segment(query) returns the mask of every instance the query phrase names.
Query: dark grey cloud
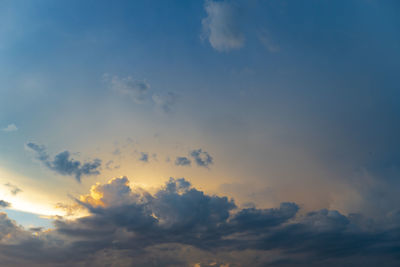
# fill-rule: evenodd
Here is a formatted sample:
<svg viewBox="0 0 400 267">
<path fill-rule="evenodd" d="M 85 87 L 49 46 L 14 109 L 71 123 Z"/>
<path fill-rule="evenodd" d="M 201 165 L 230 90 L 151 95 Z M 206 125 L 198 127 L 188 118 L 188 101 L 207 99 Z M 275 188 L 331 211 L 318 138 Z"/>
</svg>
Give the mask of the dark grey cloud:
<svg viewBox="0 0 400 267">
<path fill-rule="evenodd" d="M 400 259 L 398 255 L 400 244 L 400 233 L 399 220 L 389 226 L 376 223 L 356 214 L 344 215 L 337 211 L 324 209 L 299 215 L 299 206 L 293 202 L 282 203 L 279 207 L 264 209 L 253 208 L 239 209 L 232 199 L 222 196 L 209 195 L 195 188 L 185 178 L 171 179 L 161 188 L 152 194 L 139 187 L 130 187 L 127 177 L 114 179 L 103 185 L 98 184 L 92 188 L 93 195 L 85 195 L 76 200 L 77 205 L 88 210 L 89 215 L 75 220 L 67 220 L 59 219 L 55 221 L 54 230 L 49 232 L 38 229 L 25 230 L 19 227 L 3 213 L 0 213 L 0 260 L 10 266 L 52 266 L 108 266 L 113 264 L 120 266 L 192 266 L 196 264 L 203 266 L 229 265 L 236 266 L 374 266 L 378 263 L 383 266 L 398 266 Z"/>
<path fill-rule="evenodd" d="M 10 183 L 7 183 L 3 185 L 9 188 L 12 195 L 16 195 L 21 192 L 22 192 L 22 189 L 21 189 L 17 186 Z"/>
<path fill-rule="evenodd" d="M 193 158 L 198 166 L 204 167 L 208 167 L 209 165 L 213 164 L 213 159 L 209 153 L 201 149 L 197 149 L 190 152 L 190 154 Z"/>
<path fill-rule="evenodd" d="M 191 164 L 191 160 L 186 157 L 176 157 L 175 164 L 177 166 L 190 166 Z"/>
<path fill-rule="evenodd" d="M 95 159 L 92 161 L 83 163 L 79 161 L 73 159 L 69 151 L 65 151 L 58 154 L 51 160 L 44 146 L 33 143 L 29 143 L 25 146 L 36 153 L 36 158 L 42 162 L 46 167 L 54 171 L 59 174 L 64 175 L 71 175 L 75 176 L 76 180 L 80 182 L 82 176 L 95 175 L 100 174 L 101 160 Z"/>
</svg>

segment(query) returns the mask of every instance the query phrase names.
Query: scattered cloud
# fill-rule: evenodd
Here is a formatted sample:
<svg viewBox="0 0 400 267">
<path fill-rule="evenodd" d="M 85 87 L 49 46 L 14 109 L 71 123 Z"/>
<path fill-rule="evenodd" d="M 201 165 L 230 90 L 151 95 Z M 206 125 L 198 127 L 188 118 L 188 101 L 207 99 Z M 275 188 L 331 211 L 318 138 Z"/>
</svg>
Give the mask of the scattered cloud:
<svg viewBox="0 0 400 267">
<path fill-rule="evenodd" d="M 150 90 L 150 85 L 146 81 L 142 80 L 137 80 L 130 76 L 122 78 L 117 76 L 116 75 L 112 76 L 108 74 L 104 74 L 103 79 L 109 86 L 112 90 L 116 92 L 130 97 L 137 103 L 142 103 Z"/>
<path fill-rule="evenodd" d="M 173 106 L 174 106 L 178 98 L 176 94 L 172 92 L 168 92 L 164 94 L 160 93 L 156 93 L 152 95 L 152 98 L 155 104 L 157 110 L 163 113 L 169 113 L 173 110 Z"/>
<path fill-rule="evenodd" d="M 100 174 L 101 160 L 95 159 L 92 161 L 83 163 L 79 161 L 72 159 L 69 151 L 65 151 L 58 154 L 51 160 L 46 150 L 46 147 L 33 143 L 27 143 L 26 146 L 29 150 L 33 151 L 36 155 L 36 158 L 44 164 L 48 168 L 52 170 L 61 175 L 71 175 L 75 176 L 76 180 L 80 182 L 82 176 L 95 175 Z"/>
<path fill-rule="evenodd" d="M 14 124 L 9 124 L 9 125 L 1 130 L 4 132 L 13 132 L 18 130 L 17 126 Z"/>
<path fill-rule="evenodd" d="M 11 193 L 13 194 L 11 195 L 16 195 L 21 192 L 22 192 L 22 189 L 21 189 L 15 185 L 14 185 L 10 183 L 8 183 L 4 184 L 4 185 L 9 188 Z"/>
<path fill-rule="evenodd" d="M 245 38 L 240 27 L 240 10 L 234 3 L 226 1 L 206 1 L 205 8 L 207 15 L 207 17 L 202 20 L 203 30 L 203 38 L 207 38 L 213 48 L 218 51 L 229 51 L 239 49 L 244 46 Z"/>
<path fill-rule="evenodd" d="M 191 160 L 186 157 L 177 157 L 175 161 L 175 165 L 178 166 L 190 166 L 191 164 Z"/>
<path fill-rule="evenodd" d="M 149 161 L 149 154 L 145 152 L 141 152 L 141 155 L 139 159 L 140 161 L 147 162 Z"/>
<path fill-rule="evenodd" d="M 204 167 L 208 167 L 209 165 L 213 164 L 213 159 L 209 153 L 200 149 L 195 150 L 191 151 L 190 155 L 192 156 L 198 166 Z"/>
</svg>

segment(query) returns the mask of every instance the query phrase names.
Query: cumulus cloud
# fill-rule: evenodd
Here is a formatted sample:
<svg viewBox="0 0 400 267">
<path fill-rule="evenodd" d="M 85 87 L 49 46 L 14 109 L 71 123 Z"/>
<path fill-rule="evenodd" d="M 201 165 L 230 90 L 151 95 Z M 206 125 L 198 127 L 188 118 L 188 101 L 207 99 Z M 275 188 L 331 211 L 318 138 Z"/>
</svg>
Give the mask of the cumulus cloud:
<svg viewBox="0 0 400 267">
<path fill-rule="evenodd" d="M 157 110 L 164 113 L 169 113 L 172 111 L 173 107 L 175 104 L 177 99 L 177 95 L 175 93 L 171 92 L 168 92 L 164 94 L 160 93 L 156 93 L 152 95 L 152 98 L 155 104 Z"/>
<path fill-rule="evenodd" d="M 21 192 L 22 192 L 22 189 L 21 189 L 15 185 L 14 185 L 10 183 L 7 183 L 3 185 L 9 188 L 12 195 L 16 195 Z"/>
<path fill-rule="evenodd" d="M 191 164 L 191 160 L 186 157 L 177 157 L 175 161 L 175 165 L 178 166 L 190 166 Z"/>
<path fill-rule="evenodd" d="M 80 182 L 82 176 L 95 175 L 100 174 L 101 160 L 95 159 L 92 161 L 83 163 L 79 161 L 73 159 L 69 151 L 65 151 L 58 154 L 51 160 L 46 150 L 46 147 L 33 143 L 27 143 L 26 146 L 29 150 L 33 151 L 36 155 L 36 158 L 44 164 L 48 168 L 52 170 L 61 175 L 71 175 L 75 176 L 76 180 Z"/>
<path fill-rule="evenodd" d="M 57 219 L 54 224 L 54 229 L 50 231 L 35 230 L 35 234 L 18 226 L 4 213 L 0 213 L 0 261 L 8 266 L 116 266 L 256 266 L 374 266 L 378 264 L 386 266 L 398 266 L 400 261 L 397 255 L 397 250 L 400 244 L 400 233 L 398 224 L 389 228 L 373 223 L 373 227 L 358 215 L 352 214 L 345 216 L 337 211 L 324 209 L 299 215 L 299 205 L 290 202 L 282 203 L 276 208 L 260 209 L 255 207 L 243 209 L 238 209 L 234 201 L 224 196 L 209 195 L 195 188 L 185 178 L 171 179 L 154 193 L 150 193 L 138 186 L 131 186 L 127 177 L 113 178 L 107 184 L 95 184 L 87 195 L 83 195 L 76 199 L 76 205 L 88 211 L 88 215 L 75 219 Z"/>
<path fill-rule="evenodd" d="M 208 167 L 209 165 L 213 164 L 213 159 L 209 153 L 200 149 L 195 150 L 191 151 L 190 155 L 192 156 L 198 166 L 204 167 Z"/>
<path fill-rule="evenodd" d="M 108 74 L 104 74 L 103 77 L 104 80 L 109 86 L 112 90 L 123 95 L 125 95 L 132 98 L 135 102 L 140 103 L 144 100 L 150 90 L 150 85 L 146 81 L 134 79 L 133 77 L 129 76 L 123 78 L 116 76 L 117 75 L 112 76 Z"/>
<path fill-rule="evenodd" d="M 13 132 L 18 130 L 17 126 L 14 124 L 9 124 L 9 125 L 1 130 L 4 132 Z"/>
<path fill-rule="evenodd" d="M 203 37 L 208 39 L 212 47 L 218 51 L 227 51 L 239 49 L 244 45 L 245 39 L 240 27 L 240 15 L 238 7 L 232 3 L 227 1 L 207 1 L 205 5 L 205 10 L 208 16 L 202 20 L 203 30 Z"/>
</svg>

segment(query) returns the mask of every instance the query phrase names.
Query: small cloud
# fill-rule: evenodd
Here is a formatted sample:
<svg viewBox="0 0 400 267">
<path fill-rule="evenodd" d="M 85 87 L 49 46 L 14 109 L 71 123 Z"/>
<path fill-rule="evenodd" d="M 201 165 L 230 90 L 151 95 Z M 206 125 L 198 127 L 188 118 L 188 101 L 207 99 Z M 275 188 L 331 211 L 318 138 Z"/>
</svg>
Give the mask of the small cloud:
<svg viewBox="0 0 400 267">
<path fill-rule="evenodd" d="M 1 130 L 4 132 L 13 132 L 18 130 L 17 126 L 14 124 L 9 124 L 9 125 Z"/>
<path fill-rule="evenodd" d="M 193 157 L 197 165 L 203 167 L 207 167 L 212 164 L 213 164 L 213 159 L 209 153 L 200 149 L 195 150 L 191 151 L 190 155 Z"/>
<path fill-rule="evenodd" d="M 173 107 L 175 104 L 177 99 L 177 95 L 175 93 L 171 92 L 167 92 L 166 94 L 156 93 L 152 95 L 152 100 L 154 101 L 156 108 L 156 110 L 160 111 L 164 113 L 169 113 L 172 111 Z"/>
<path fill-rule="evenodd" d="M 100 174 L 99 169 L 101 166 L 101 160 L 95 159 L 91 162 L 87 162 L 83 163 L 74 159 L 70 157 L 71 155 L 69 151 L 65 151 L 60 153 L 55 156 L 53 160 L 50 160 L 50 158 L 46 151 L 46 149 L 44 146 L 33 143 L 25 144 L 27 148 L 36 153 L 36 158 L 44 164 L 48 168 L 54 171 L 59 174 L 64 175 L 74 175 L 77 181 L 80 182 L 83 175 L 96 175 Z"/>
<path fill-rule="evenodd" d="M 114 161 L 112 160 L 108 161 L 105 165 L 106 169 L 111 170 L 115 169 L 119 169 L 121 167 L 118 165 L 114 165 Z"/>
<path fill-rule="evenodd" d="M 206 1 L 205 10 L 208 16 L 202 20 L 203 32 L 203 38 L 207 38 L 214 49 L 218 51 L 229 51 L 239 49 L 244 46 L 245 38 L 240 28 L 240 14 L 237 6 L 227 1 L 218 2 L 212 1 Z"/>
<path fill-rule="evenodd" d="M 262 44 L 267 48 L 269 52 L 274 53 L 276 53 L 280 51 L 281 50 L 280 46 L 273 41 L 270 35 L 267 31 L 262 31 L 264 32 L 259 33 L 258 37 Z"/>
<path fill-rule="evenodd" d="M 191 160 L 186 157 L 177 157 L 175 161 L 175 165 L 178 166 L 190 166 L 191 164 Z"/>
<path fill-rule="evenodd" d="M 150 89 L 150 85 L 146 81 L 142 80 L 138 80 L 134 79 L 130 76 L 124 77 L 126 78 L 121 78 L 117 76 L 111 76 L 108 74 L 104 74 L 103 79 L 109 86 L 112 90 L 121 94 L 131 97 L 135 102 L 140 103 L 144 100 L 146 96 Z"/>
<path fill-rule="evenodd" d="M 4 184 L 4 185 L 9 188 L 12 195 L 16 195 L 21 192 L 22 192 L 22 189 L 18 188 L 17 186 L 10 183 L 8 183 Z"/>
<path fill-rule="evenodd" d="M 11 203 L 7 202 L 3 200 L 0 200 L 0 208 L 6 208 L 11 207 Z"/>
<path fill-rule="evenodd" d="M 149 161 L 149 154 L 144 152 L 141 152 L 141 157 L 139 159 L 140 161 L 147 162 Z"/>
</svg>

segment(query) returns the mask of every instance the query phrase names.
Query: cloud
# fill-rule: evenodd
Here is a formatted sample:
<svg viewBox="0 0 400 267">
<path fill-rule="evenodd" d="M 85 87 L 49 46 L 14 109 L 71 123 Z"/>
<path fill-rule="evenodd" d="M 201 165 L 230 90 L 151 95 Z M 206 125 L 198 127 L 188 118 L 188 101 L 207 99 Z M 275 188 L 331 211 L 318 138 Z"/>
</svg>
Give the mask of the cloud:
<svg viewBox="0 0 400 267">
<path fill-rule="evenodd" d="M 191 160 L 186 157 L 177 157 L 175 161 L 175 165 L 178 166 L 190 166 L 191 164 Z"/>
<path fill-rule="evenodd" d="M 119 93 L 130 97 L 137 103 L 142 103 L 145 98 L 150 90 L 150 85 L 146 81 L 133 79 L 133 77 L 129 76 L 122 78 L 115 76 L 111 76 L 108 74 L 104 74 L 103 77 L 104 80 L 109 86 L 112 90 Z"/>
<path fill-rule="evenodd" d="M 258 34 L 258 37 L 262 44 L 266 47 L 268 51 L 272 53 L 276 53 L 280 51 L 281 49 L 281 47 L 273 41 L 271 36 L 267 31 L 263 31 Z"/>
<path fill-rule="evenodd" d="M 178 98 L 176 94 L 172 92 L 167 92 L 166 94 L 156 93 L 152 95 L 152 98 L 155 104 L 156 108 L 156 110 L 160 111 L 164 113 L 170 113 L 172 110 Z"/>
<path fill-rule="evenodd" d="M 140 161 L 147 162 L 149 161 L 149 154 L 145 152 L 141 152 L 141 155 L 139 159 Z"/>
<path fill-rule="evenodd" d="M 209 153 L 200 149 L 195 150 L 191 151 L 190 155 L 193 157 L 197 165 L 203 167 L 207 167 L 212 164 L 213 164 L 213 159 Z"/>
<path fill-rule="evenodd" d="M 207 17 L 202 20 L 203 30 L 203 36 L 208 39 L 213 48 L 218 51 L 229 51 L 239 49 L 244 46 L 245 39 L 240 27 L 240 15 L 238 7 L 232 3 L 227 1 L 215 2 L 217 1 L 206 1 L 205 8 L 207 15 Z"/>
<path fill-rule="evenodd" d="M 46 167 L 52 170 L 61 175 L 71 175 L 75 176 L 76 180 L 80 182 L 82 176 L 96 175 L 100 174 L 101 160 L 95 159 L 92 161 L 83 163 L 72 158 L 69 151 L 65 151 L 58 154 L 51 160 L 44 146 L 33 143 L 27 143 L 26 146 L 27 148 L 36 153 L 36 158 L 42 162 Z"/>
<path fill-rule="evenodd" d="M 4 184 L 4 185 L 9 188 L 11 193 L 13 194 L 11 195 L 16 195 L 21 192 L 22 192 L 22 189 L 21 189 L 15 185 L 14 185 L 10 183 L 8 183 Z"/>
<path fill-rule="evenodd" d="M 10 203 L 3 200 L 0 200 L 0 208 L 6 208 L 11 207 L 11 204 Z"/>
<path fill-rule="evenodd" d="M 18 130 L 17 126 L 14 124 L 9 124 L 9 125 L 1 130 L 4 132 L 13 132 Z"/>
<path fill-rule="evenodd" d="M 9 219 L 5 213 L 0 213 L 0 261 L 7 266 L 108 266 L 113 264 L 119 266 L 265 266 L 375 266 L 379 264 L 383 266 L 397 266 L 400 262 L 397 253 L 400 242 L 400 228 L 398 223 L 389 227 L 369 221 L 356 214 L 344 215 L 334 210 L 325 209 L 299 214 L 299 205 L 289 202 L 281 203 L 279 207 L 264 209 L 254 208 L 238 209 L 234 201 L 224 196 L 209 195 L 195 188 L 184 178 L 171 178 L 160 188 L 151 194 L 139 186 L 131 186 L 127 177 L 112 178 L 108 183 L 93 185 L 89 193 L 76 199 L 76 204 L 71 210 L 86 209 L 89 215 L 75 219 L 56 218 L 53 231 L 43 231 L 36 229 L 25 230 Z M 59 204 L 63 208 L 70 209 L 71 207 Z"/>
</svg>

